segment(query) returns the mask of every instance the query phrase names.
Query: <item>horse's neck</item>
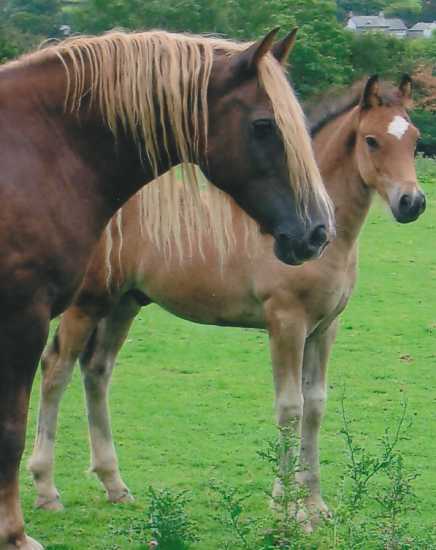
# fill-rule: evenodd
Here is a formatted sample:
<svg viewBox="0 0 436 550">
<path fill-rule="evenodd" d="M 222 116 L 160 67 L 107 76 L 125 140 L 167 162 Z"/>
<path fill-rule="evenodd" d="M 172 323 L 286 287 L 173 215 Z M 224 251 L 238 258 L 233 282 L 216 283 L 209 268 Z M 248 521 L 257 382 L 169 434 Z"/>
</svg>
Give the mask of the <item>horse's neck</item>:
<svg viewBox="0 0 436 550">
<path fill-rule="evenodd" d="M 147 182 L 154 179 L 155 173 L 147 159 L 139 159 L 137 143 L 121 131 L 116 138 L 104 122 L 98 105 L 88 106 L 84 97 L 82 109 L 72 113 L 66 108 L 67 74 L 61 61 L 56 56 L 42 55 L 39 59 L 37 54 L 35 60 L 11 62 L 0 70 L 0 100 L 4 94 L 9 98 L 8 103 L 11 107 L 15 101 L 16 109 L 23 113 L 22 122 L 25 127 L 29 123 L 39 125 L 41 136 L 53 136 L 52 143 L 47 143 L 50 153 L 62 158 L 66 168 L 65 174 L 69 177 L 69 165 L 75 165 L 75 185 L 86 188 L 86 195 L 95 196 L 97 208 L 103 212 L 103 227 L 119 207 Z M 168 169 L 168 160 L 156 168 L 162 173 Z M 41 139 L 41 149 L 45 140 Z"/>
<path fill-rule="evenodd" d="M 314 140 L 314 146 L 321 173 L 328 192 L 334 204 L 336 217 L 337 237 L 334 242 L 328 248 L 332 250 L 339 248 L 346 254 L 354 249 L 358 237 L 371 205 L 372 192 L 364 183 L 359 172 L 355 157 L 353 144 L 356 112 L 355 109 L 341 116 L 321 130 Z"/>
</svg>

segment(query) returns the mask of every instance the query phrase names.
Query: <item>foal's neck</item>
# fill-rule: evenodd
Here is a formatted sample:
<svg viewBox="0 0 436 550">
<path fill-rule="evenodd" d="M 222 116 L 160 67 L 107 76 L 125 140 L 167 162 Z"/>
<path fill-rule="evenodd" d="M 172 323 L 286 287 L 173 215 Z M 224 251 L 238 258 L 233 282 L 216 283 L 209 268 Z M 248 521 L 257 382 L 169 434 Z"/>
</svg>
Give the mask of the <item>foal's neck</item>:
<svg viewBox="0 0 436 550">
<path fill-rule="evenodd" d="M 345 254 L 353 249 L 370 207 L 373 193 L 365 184 L 360 175 L 355 157 L 355 148 L 354 143 L 357 124 L 357 109 L 353 108 L 352 110 L 340 116 L 321 130 L 314 138 L 314 144 L 315 152 L 322 176 L 328 192 L 334 204 L 335 210 L 337 230 L 337 237 L 328 248 L 341 248 Z"/>
</svg>

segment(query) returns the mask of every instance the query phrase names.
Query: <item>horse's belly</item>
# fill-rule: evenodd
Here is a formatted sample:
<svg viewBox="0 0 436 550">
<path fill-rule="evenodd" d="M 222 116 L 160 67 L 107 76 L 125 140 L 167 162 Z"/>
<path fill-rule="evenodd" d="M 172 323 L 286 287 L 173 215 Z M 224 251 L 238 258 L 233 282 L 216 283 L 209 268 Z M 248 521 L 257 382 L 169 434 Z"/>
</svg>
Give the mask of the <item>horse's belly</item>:
<svg viewBox="0 0 436 550">
<path fill-rule="evenodd" d="M 179 272 L 172 272 L 171 274 L 158 276 L 142 282 L 143 290 L 151 300 L 170 312 L 184 319 L 203 324 L 211 324 L 225 326 L 236 326 L 258 328 L 264 328 L 264 318 L 262 304 L 258 302 L 250 292 L 248 287 L 235 281 L 227 286 L 225 281 L 216 281 L 213 274 L 206 282 L 206 278 L 191 273 L 188 277 L 181 276 Z"/>
</svg>

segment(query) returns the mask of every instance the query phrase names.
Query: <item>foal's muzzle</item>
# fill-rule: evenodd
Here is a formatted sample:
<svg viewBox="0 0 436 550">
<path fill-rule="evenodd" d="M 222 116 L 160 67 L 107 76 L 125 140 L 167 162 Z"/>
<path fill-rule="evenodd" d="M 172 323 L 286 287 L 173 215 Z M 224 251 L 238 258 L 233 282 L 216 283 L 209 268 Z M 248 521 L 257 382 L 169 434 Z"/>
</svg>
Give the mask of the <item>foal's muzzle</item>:
<svg viewBox="0 0 436 550">
<path fill-rule="evenodd" d="M 421 190 L 416 192 L 406 193 L 402 194 L 395 205 L 391 205 L 392 212 L 396 220 L 401 223 L 407 223 L 415 221 L 425 210 L 426 206 L 426 199 L 424 194 Z"/>
</svg>

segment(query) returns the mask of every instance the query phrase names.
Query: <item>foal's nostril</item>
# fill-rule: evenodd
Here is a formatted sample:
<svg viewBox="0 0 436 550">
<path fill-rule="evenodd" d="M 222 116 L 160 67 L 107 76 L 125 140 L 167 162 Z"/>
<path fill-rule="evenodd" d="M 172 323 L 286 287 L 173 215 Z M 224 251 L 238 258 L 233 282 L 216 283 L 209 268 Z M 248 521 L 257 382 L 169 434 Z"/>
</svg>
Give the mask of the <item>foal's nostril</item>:
<svg viewBox="0 0 436 550">
<path fill-rule="evenodd" d="M 411 207 L 412 203 L 412 199 L 410 195 L 409 194 L 405 194 L 403 195 L 402 195 L 399 202 L 399 206 L 401 210 L 407 210 Z"/>
<path fill-rule="evenodd" d="M 309 237 L 309 245 L 313 247 L 320 248 L 327 243 L 327 233 L 325 225 L 319 225 L 313 229 Z"/>
</svg>

